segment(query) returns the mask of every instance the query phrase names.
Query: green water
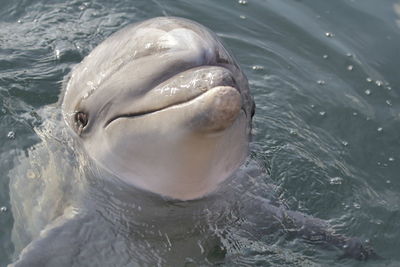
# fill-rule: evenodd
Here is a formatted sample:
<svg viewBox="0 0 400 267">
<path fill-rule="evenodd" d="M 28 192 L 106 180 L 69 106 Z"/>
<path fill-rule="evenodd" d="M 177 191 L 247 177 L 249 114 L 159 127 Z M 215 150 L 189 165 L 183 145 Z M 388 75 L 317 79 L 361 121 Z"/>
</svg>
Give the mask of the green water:
<svg viewBox="0 0 400 267">
<path fill-rule="evenodd" d="M 210 28 L 218 34 L 236 57 L 249 79 L 252 92 L 257 105 L 250 155 L 264 166 L 267 173 L 265 183 L 276 185 L 276 195 L 289 209 L 303 212 L 329 221 L 338 232 L 368 240 L 385 260 L 363 263 L 348 259 L 339 260 L 329 251 L 312 253 L 297 240 L 271 243 L 265 242 L 265 246 L 292 252 L 307 258 L 309 264 L 323 265 L 400 266 L 400 164 L 400 67 L 400 2 L 395 0 L 303 0 L 193 1 L 174 0 L 141 1 L 21 1 L 1 0 L 0 19 L 0 206 L 4 207 L 0 213 L 0 266 L 10 263 L 13 247 L 10 238 L 13 221 L 9 200 L 9 171 L 14 167 L 16 154 L 40 141 L 32 128 L 47 118 L 36 118 L 34 111 L 46 105 L 57 102 L 63 78 L 90 50 L 112 33 L 130 23 L 157 16 L 170 15 L 190 18 Z M 267 266 L 276 263 L 270 254 L 257 251 L 243 256 L 243 263 Z M 291 261 L 289 256 L 281 264 L 297 266 L 296 261 Z M 241 242 L 242 251 L 251 245 Z"/>
</svg>

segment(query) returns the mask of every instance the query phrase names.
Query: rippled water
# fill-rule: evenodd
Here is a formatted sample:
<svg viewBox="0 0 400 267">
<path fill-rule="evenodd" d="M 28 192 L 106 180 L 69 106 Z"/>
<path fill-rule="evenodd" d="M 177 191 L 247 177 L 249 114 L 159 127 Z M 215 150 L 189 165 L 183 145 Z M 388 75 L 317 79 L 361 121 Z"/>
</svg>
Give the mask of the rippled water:
<svg viewBox="0 0 400 267">
<path fill-rule="evenodd" d="M 11 261 L 13 246 L 10 240 L 13 219 L 9 202 L 9 179 L 18 162 L 17 155 L 38 143 L 39 139 L 33 128 L 46 120 L 34 112 L 57 101 L 63 78 L 94 46 L 111 34 L 127 24 L 156 16 L 171 15 L 193 19 L 214 30 L 223 40 L 237 58 L 248 77 L 257 106 L 250 156 L 266 168 L 262 181 L 267 185 L 274 185 L 274 195 L 290 209 L 303 212 L 329 221 L 338 232 L 368 240 L 385 260 L 366 262 L 370 266 L 386 264 L 396 266 L 400 264 L 398 249 L 400 245 L 400 137 L 400 71 L 400 1 L 351 0 L 321 1 L 314 0 L 182 1 L 68 1 L 18 1 L 4 0 L 0 12 L 0 171 L 0 265 L 5 265 Z M 225 264 L 277 264 L 297 266 L 301 264 L 365 265 L 350 259 L 339 260 L 330 250 L 321 250 L 296 239 L 259 238 L 257 246 L 238 235 L 231 249 L 239 255 L 237 261 L 231 257 Z"/>
</svg>

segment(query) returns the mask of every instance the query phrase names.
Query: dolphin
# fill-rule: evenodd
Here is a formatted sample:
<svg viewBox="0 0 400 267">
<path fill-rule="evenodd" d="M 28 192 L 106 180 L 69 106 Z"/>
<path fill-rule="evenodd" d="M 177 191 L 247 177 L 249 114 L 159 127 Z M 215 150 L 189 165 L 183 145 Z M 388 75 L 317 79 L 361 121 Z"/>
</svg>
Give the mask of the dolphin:
<svg viewBox="0 0 400 267">
<path fill-rule="evenodd" d="M 181 265 L 190 263 L 207 264 L 217 263 L 228 254 L 220 240 L 226 239 L 226 230 L 219 231 L 227 226 L 237 227 L 254 237 L 289 228 L 304 239 L 331 244 L 342 249 L 351 257 L 365 259 L 374 253 L 358 240 L 335 234 L 324 221 L 274 205 L 259 196 L 265 193 L 261 182 L 253 182 L 260 176 L 256 168 L 253 174 L 238 168 L 246 162 L 255 107 L 246 76 L 215 34 L 200 24 L 186 19 L 173 17 L 159 17 L 130 25 L 115 33 L 99 45 L 79 64 L 75 67 L 67 80 L 61 102 L 61 117 L 74 141 L 76 150 L 82 150 L 93 175 L 85 180 L 62 179 L 63 184 L 58 192 L 62 194 L 69 188 L 83 184 L 78 202 L 60 207 L 60 212 L 40 220 L 42 225 L 28 234 L 26 245 L 12 266 L 84 266 Z M 28 209 L 18 208 L 18 201 L 13 201 L 13 210 L 22 213 Z M 12 192 L 17 195 L 22 183 L 14 182 Z M 252 224 L 238 223 L 239 218 L 247 218 Z M 270 225 L 257 228 L 254 224 Z M 215 260 L 215 255 L 223 255 Z"/>
<path fill-rule="evenodd" d="M 168 197 L 185 200 L 199 198 L 213 191 L 243 163 L 247 155 L 254 103 L 249 92 L 248 81 L 236 62 L 223 46 L 215 34 L 195 22 L 184 19 L 164 17 L 149 20 L 128 27 L 114 34 L 98 46 L 74 69 L 66 87 L 62 108 L 65 121 L 78 137 L 90 157 L 103 167 L 133 186 Z"/>
</svg>

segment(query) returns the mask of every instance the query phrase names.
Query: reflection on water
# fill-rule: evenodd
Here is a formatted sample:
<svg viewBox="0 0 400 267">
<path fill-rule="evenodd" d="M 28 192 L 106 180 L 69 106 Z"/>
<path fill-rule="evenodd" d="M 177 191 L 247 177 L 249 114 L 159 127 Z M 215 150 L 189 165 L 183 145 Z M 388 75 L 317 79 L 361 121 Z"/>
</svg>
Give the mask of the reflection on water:
<svg viewBox="0 0 400 267">
<path fill-rule="evenodd" d="M 34 129 L 50 119 L 37 110 L 57 101 L 63 78 L 92 48 L 109 35 L 129 23 L 156 16 L 171 15 L 186 17 L 197 21 L 216 31 L 232 51 L 248 76 L 257 106 L 250 156 L 266 170 L 258 179 L 260 187 L 266 189 L 256 191 L 256 196 L 263 199 L 275 199 L 286 207 L 328 220 L 337 231 L 344 234 L 369 239 L 377 251 L 393 265 L 397 265 L 400 260 L 397 250 L 399 243 L 399 202 L 400 182 L 398 178 L 400 157 L 399 122 L 400 117 L 399 102 L 399 3 L 395 1 L 328 1 L 294 0 L 204 1 L 200 2 L 186 1 L 100 1 L 88 2 L 75 0 L 67 3 L 56 1 L 5 1 L 0 11 L 0 135 L 1 149 L 0 215 L 1 265 L 10 262 L 14 248 L 11 242 L 11 232 L 13 221 L 9 199 L 8 180 L 15 178 L 15 172 L 30 147 L 40 141 Z M 214 262 L 221 261 L 226 264 L 283 264 L 296 266 L 300 264 L 322 264 L 353 265 L 358 263 L 348 259 L 338 261 L 335 253 L 315 247 L 295 238 L 280 238 L 273 234 L 261 234 L 250 238 L 246 229 L 254 225 L 252 220 L 242 221 L 231 218 L 226 227 L 232 231 L 220 233 L 224 248 L 228 248 L 230 257 L 218 250 L 212 251 Z M 169 237 L 164 236 L 162 244 L 167 251 Z M 266 222 L 256 224 L 257 229 L 269 226 Z M 194 243 L 201 253 L 200 246 L 194 242 L 181 242 L 182 246 Z M 208 235 L 198 235 L 193 239 L 204 240 Z M 37 163 L 48 162 L 45 157 L 37 159 Z M 55 207 L 45 201 L 40 207 Z M 108 239 L 113 233 L 105 233 Z M 50 175 L 60 175 L 57 171 Z M 229 206 L 228 211 L 235 210 Z"/>
</svg>

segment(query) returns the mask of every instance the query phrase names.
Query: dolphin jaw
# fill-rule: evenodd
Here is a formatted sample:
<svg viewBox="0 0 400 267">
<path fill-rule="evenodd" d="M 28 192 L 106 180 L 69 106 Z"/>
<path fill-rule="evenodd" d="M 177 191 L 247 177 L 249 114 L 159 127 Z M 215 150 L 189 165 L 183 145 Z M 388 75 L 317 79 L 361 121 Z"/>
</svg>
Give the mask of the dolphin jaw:
<svg viewBox="0 0 400 267">
<path fill-rule="evenodd" d="M 116 115 L 107 121 L 104 126 L 105 129 L 114 122 L 124 118 L 127 119 L 135 119 L 142 118 L 149 115 L 156 115 L 161 112 L 168 112 L 168 110 L 172 110 L 181 109 L 183 113 L 189 106 L 197 104 L 204 107 L 197 107 L 198 113 L 190 115 L 193 116 L 193 122 L 190 123 L 190 127 L 205 132 L 205 131 L 214 132 L 227 128 L 233 121 L 240 111 L 245 111 L 242 106 L 240 93 L 236 88 L 229 86 L 218 86 L 204 92 L 190 100 L 184 102 L 180 102 L 157 109 L 139 112 Z"/>
</svg>

